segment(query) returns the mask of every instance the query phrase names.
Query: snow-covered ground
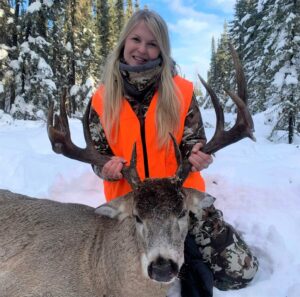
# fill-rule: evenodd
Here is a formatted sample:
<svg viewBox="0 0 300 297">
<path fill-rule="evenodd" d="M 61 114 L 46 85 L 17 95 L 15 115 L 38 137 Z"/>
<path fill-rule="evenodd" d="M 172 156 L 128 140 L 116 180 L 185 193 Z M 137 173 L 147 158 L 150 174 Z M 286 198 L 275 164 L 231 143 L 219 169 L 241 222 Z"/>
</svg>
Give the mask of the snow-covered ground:
<svg viewBox="0 0 300 297">
<path fill-rule="evenodd" d="M 217 197 L 216 206 L 224 212 L 225 219 L 241 231 L 247 243 L 252 247 L 260 262 L 260 269 L 252 284 L 247 288 L 236 291 L 222 292 L 218 290 L 214 291 L 214 297 L 300 297 L 300 138 L 292 145 L 282 143 L 276 144 L 267 140 L 267 136 L 270 131 L 270 127 L 264 125 L 264 117 L 262 113 L 254 117 L 257 142 L 246 139 L 224 149 L 217 153 L 213 163 L 203 174 L 207 182 L 207 192 Z M 0 188 L 6 189 L 35 197 L 51 199 L 66 202 L 76 202 L 96 206 L 104 202 L 102 185 L 89 166 L 53 153 L 46 132 L 46 124 L 42 122 L 20 121 L 13 121 L 0 113 Z M 79 120 L 70 120 L 73 140 L 80 146 L 84 146 L 81 125 Z M 204 121 L 214 125 L 214 115 L 212 110 L 205 110 L 203 114 Z M 207 132 L 208 138 L 212 135 L 214 129 L 208 128 Z"/>
</svg>

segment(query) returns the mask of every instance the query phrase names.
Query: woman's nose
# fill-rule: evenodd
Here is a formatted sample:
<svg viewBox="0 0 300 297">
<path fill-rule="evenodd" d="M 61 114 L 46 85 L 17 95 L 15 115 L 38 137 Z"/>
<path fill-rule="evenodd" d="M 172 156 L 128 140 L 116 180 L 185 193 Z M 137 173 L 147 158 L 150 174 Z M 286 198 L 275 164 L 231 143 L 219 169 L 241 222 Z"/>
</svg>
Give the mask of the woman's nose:
<svg viewBox="0 0 300 297">
<path fill-rule="evenodd" d="M 140 53 L 146 53 L 147 49 L 146 44 L 144 43 L 142 43 L 140 44 L 138 49 Z"/>
</svg>

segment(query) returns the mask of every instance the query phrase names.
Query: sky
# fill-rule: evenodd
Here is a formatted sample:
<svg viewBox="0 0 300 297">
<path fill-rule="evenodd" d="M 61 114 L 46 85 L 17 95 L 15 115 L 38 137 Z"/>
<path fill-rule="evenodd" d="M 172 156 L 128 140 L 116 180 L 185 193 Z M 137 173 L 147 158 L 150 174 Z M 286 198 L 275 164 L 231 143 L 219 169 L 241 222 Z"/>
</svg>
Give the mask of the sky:
<svg viewBox="0 0 300 297">
<path fill-rule="evenodd" d="M 234 12 L 235 0 L 155 0 L 151 1 L 145 0 L 140 0 L 140 7 L 144 7 L 144 5 L 160 14 L 168 24 L 172 49 L 172 56 L 179 65 L 182 73 L 189 79 L 195 82 L 198 81 L 197 77 L 197 72 L 206 79 L 210 61 L 211 51 L 211 41 L 213 36 L 217 41 L 222 33 L 225 20 L 229 22 L 233 20 Z"/>
<path fill-rule="evenodd" d="M 250 286 L 244 289 L 224 292 L 214 288 L 214 297 L 300 297 L 300 259 L 299 255 L 300 245 L 300 235 L 299 231 L 300 221 L 300 138 L 296 137 L 294 144 L 290 145 L 283 142 L 277 143 L 267 140 L 273 126 L 266 124 L 266 116 L 268 112 L 253 115 L 255 130 L 256 143 L 246 138 L 215 153 L 214 162 L 202 173 L 206 182 L 207 192 L 216 198 L 215 206 L 223 212 L 225 221 L 233 225 L 242 235 L 247 243 L 258 258 L 260 265 L 259 270 Z M 93 173 L 90 165 L 66 158 L 53 152 L 46 131 L 46 123 L 42 121 L 30 121 L 12 120 L 10 116 L 0 111 L 0 189 L 6 189 L 19 193 L 39 198 L 47 198 L 61 202 L 75 202 L 96 207 L 105 201 L 103 193 L 102 181 Z M 84 148 L 84 143 L 81 122 L 77 119 L 70 119 L 71 135 L 75 144 Z M 202 113 L 208 139 L 213 135 L 215 120 L 214 111 L 205 108 Z M 234 114 L 225 114 L 226 121 L 232 122 L 236 119 Z M 53 221 L 57 220 L 54 214 Z"/>
</svg>

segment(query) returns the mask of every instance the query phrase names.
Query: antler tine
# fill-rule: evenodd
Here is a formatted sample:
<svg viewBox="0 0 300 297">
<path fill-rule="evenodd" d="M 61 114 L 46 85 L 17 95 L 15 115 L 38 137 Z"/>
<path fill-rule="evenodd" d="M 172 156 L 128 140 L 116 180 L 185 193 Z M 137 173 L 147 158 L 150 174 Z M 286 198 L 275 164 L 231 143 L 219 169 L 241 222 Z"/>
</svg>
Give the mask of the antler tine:
<svg viewBox="0 0 300 297">
<path fill-rule="evenodd" d="M 241 98 L 247 105 L 247 94 L 246 81 L 243 69 L 239 59 L 237 51 L 236 51 L 231 43 L 229 43 L 229 48 L 233 59 L 235 71 L 235 75 L 237 83 L 237 91 L 239 98 Z"/>
<path fill-rule="evenodd" d="M 64 90 L 63 95 L 63 96 L 60 101 L 60 112 L 61 116 L 54 115 L 54 102 L 51 102 L 49 109 L 47 123 L 47 128 L 48 136 L 52 145 L 52 147 L 53 151 L 59 154 L 63 154 L 63 145 L 62 145 L 64 138 L 69 136 L 69 130 L 68 121 L 64 120 L 66 119 L 66 115 L 64 116 L 62 115 L 67 113 L 66 112 L 64 107 L 66 99 L 66 90 Z M 54 121 L 54 127 L 53 124 L 53 119 Z"/>
<path fill-rule="evenodd" d="M 254 129 L 253 121 L 250 113 L 247 107 L 247 96 L 246 83 L 244 73 L 240 61 L 236 52 L 232 45 L 230 45 L 231 52 L 234 62 L 236 72 L 238 88 L 238 95 L 226 89 L 227 94 L 230 96 L 237 106 L 238 110 L 238 114 L 236 122 L 234 126 L 230 130 L 226 131 L 224 129 L 224 115 L 223 110 L 216 95 L 209 85 L 199 76 L 200 79 L 210 96 L 212 100 L 216 114 L 216 130 L 212 138 L 202 149 L 203 152 L 210 154 L 214 153 L 219 150 L 225 147 L 246 137 L 248 137 L 255 141 L 253 133 Z"/>
<path fill-rule="evenodd" d="M 136 189 L 141 182 L 140 177 L 139 179 L 138 173 L 136 169 L 136 155 L 137 157 L 136 150 L 136 143 L 134 143 L 131 156 L 130 165 L 128 166 L 124 166 L 121 171 L 125 179 L 126 179 L 133 189 Z"/>
<path fill-rule="evenodd" d="M 182 168 L 182 156 L 178 145 L 175 138 L 172 133 L 169 133 L 170 136 L 174 147 L 175 155 L 178 167 L 177 172 L 181 172 Z"/>
<path fill-rule="evenodd" d="M 175 175 L 179 180 L 179 184 L 182 185 L 184 181 L 187 177 L 191 169 L 191 165 L 189 161 L 187 159 L 185 160 L 182 159 L 182 156 L 178 145 L 174 136 L 170 133 L 169 133 L 173 144 L 178 168 Z"/>
<path fill-rule="evenodd" d="M 208 85 L 202 77 L 198 74 L 198 77 L 205 88 L 209 94 L 211 98 L 215 110 L 216 116 L 216 130 L 215 134 L 220 130 L 224 130 L 224 115 L 222 106 L 221 106 L 216 94 L 215 93 L 212 88 Z"/>
<path fill-rule="evenodd" d="M 110 158 L 110 157 L 102 155 L 97 151 L 92 142 L 88 125 L 88 119 L 90 107 L 91 103 L 89 102 L 88 106 L 83 119 L 83 125 L 84 133 L 86 144 L 86 148 L 83 149 L 77 146 L 72 142 L 71 137 L 68 120 L 65 107 L 66 96 L 66 92 L 65 90 L 63 96 L 60 102 L 60 115 L 55 115 L 54 122 L 53 126 L 53 111 L 54 107 L 52 102 L 49 109 L 47 125 L 48 129 L 48 136 L 52 145 L 53 150 L 57 153 L 76 160 L 91 164 L 98 166 L 103 166 Z"/>
<path fill-rule="evenodd" d="M 87 146 L 90 146 L 94 147 L 94 143 L 93 143 L 90 131 L 89 124 L 89 119 L 91 107 L 91 104 L 92 100 L 89 100 L 88 105 L 87 103 L 86 109 L 83 116 L 82 120 L 84 136 Z"/>
</svg>

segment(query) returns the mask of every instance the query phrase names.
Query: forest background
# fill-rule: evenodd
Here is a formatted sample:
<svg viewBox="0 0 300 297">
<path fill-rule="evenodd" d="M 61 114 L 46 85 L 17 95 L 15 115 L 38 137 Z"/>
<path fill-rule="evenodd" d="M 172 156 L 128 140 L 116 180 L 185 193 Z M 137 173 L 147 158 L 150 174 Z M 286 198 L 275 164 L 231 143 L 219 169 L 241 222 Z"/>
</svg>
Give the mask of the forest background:
<svg viewBox="0 0 300 297">
<path fill-rule="evenodd" d="M 67 0 L 63 1 L 49 0 L 0 0 L 0 118 L 8 115 L 14 119 L 45 120 L 50 102 L 58 102 L 64 89 L 68 89 L 68 112 L 70 117 L 80 117 L 95 88 L 99 83 L 104 62 L 115 43 L 125 22 L 140 6 L 139 1 L 95 0 Z M 252 114 L 264 112 L 266 125 L 272 125 L 269 139 L 278 142 L 293 143 L 295 136 L 300 133 L 300 0 L 236 0 L 234 19 L 224 23 L 224 33 L 212 39 L 210 68 L 207 74 L 207 79 L 221 101 L 226 112 L 234 112 L 234 105 L 227 95 L 225 89 L 235 89 L 236 86 L 232 61 L 228 47 L 229 40 L 237 50 L 244 66 L 248 88 L 248 101 Z M 201 108 L 210 108 L 210 100 L 206 94 L 202 94 L 201 89 L 197 87 L 196 91 Z"/>
</svg>

